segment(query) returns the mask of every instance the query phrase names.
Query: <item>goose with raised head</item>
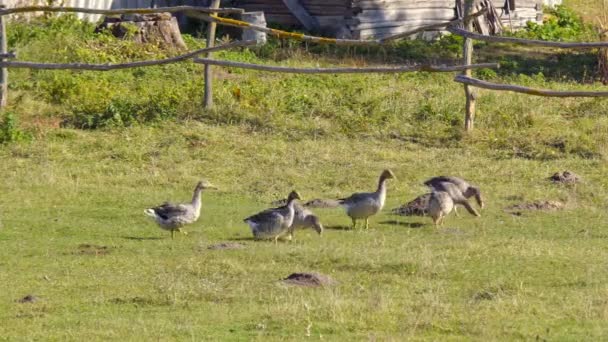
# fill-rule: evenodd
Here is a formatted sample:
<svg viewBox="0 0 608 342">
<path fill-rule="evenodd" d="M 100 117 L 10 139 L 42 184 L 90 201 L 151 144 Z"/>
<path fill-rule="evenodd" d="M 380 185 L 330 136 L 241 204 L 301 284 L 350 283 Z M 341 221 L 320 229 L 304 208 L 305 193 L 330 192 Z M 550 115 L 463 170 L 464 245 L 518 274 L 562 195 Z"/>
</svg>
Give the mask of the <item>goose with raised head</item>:
<svg viewBox="0 0 608 342">
<path fill-rule="evenodd" d="M 346 198 L 339 199 L 338 201 L 345 209 L 347 214 L 352 220 L 352 228 L 356 229 L 356 221 L 359 219 L 365 219 L 365 228 L 369 229 L 369 217 L 374 215 L 381 211 L 385 203 L 387 190 L 386 180 L 396 178 L 391 170 L 386 169 L 381 173 L 376 192 L 359 193 L 355 193 Z"/>
<path fill-rule="evenodd" d="M 278 238 L 287 235 L 292 238 L 293 232 L 292 225 L 295 214 L 294 206 L 297 200 L 302 198 L 296 191 L 292 191 L 287 198 L 287 202 L 285 205 L 275 208 L 268 209 L 246 218 L 243 221 L 249 225 L 253 234 L 255 239 L 273 239 L 276 245 Z"/>
<path fill-rule="evenodd" d="M 207 181 L 204 180 L 197 183 L 190 203 L 175 204 L 166 202 L 159 206 L 151 208 L 145 209 L 144 213 L 154 219 L 161 229 L 170 231 L 173 240 L 176 231 L 188 234 L 180 229 L 185 225 L 191 224 L 197 221 L 200 216 L 202 191 L 205 189 L 218 189 Z"/>
<path fill-rule="evenodd" d="M 430 196 L 427 210 L 429 215 L 432 219 L 435 226 L 442 225 L 446 216 L 451 212 L 454 207 L 454 203 L 451 196 L 447 192 L 441 191 L 433 191 Z"/>
<path fill-rule="evenodd" d="M 459 204 L 465 207 L 469 213 L 475 216 L 481 216 L 471 205 L 468 201 L 467 197 L 463 193 L 460 186 L 454 183 L 446 181 L 438 181 L 428 182 L 430 181 L 425 182 L 433 191 L 442 192 L 448 193 L 453 201 L 455 214 L 457 214 L 455 205 Z M 478 191 L 476 197 L 478 198 L 478 202 L 482 207 L 483 205 L 480 195 Z"/>
</svg>

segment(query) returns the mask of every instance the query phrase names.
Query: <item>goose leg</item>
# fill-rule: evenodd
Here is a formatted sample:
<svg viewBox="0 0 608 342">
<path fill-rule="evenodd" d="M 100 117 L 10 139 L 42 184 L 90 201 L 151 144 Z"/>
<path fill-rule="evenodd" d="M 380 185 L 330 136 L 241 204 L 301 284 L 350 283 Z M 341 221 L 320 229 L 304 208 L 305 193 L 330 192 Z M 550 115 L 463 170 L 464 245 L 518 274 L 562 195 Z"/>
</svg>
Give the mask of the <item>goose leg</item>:
<svg viewBox="0 0 608 342">
<path fill-rule="evenodd" d="M 456 217 L 460 217 L 459 213 L 458 215 L 457 207 L 455 206 L 454 205 L 453 210 L 454 212 Z"/>
<path fill-rule="evenodd" d="M 369 218 L 366 218 L 365 221 L 365 228 L 366 230 L 369 229 Z"/>
<path fill-rule="evenodd" d="M 173 241 L 175 234 L 175 230 L 172 229 L 171 232 L 171 237 Z"/>
<path fill-rule="evenodd" d="M 356 219 L 354 218 L 352 218 L 352 228 L 353 230 L 356 229 Z"/>
<path fill-rule="evenodd" d="M 188 232 L 185 231 L 180 228 L 181 229 L 178 229 L 179 232 L 185 235 L 188 235 Z"/>
<path fill-rule="evenodd" d="M 275 246 L 276 245 L 278 245 L 278 240 L 279 236 L 277 235 L 274 239 Z"/>
</svg>

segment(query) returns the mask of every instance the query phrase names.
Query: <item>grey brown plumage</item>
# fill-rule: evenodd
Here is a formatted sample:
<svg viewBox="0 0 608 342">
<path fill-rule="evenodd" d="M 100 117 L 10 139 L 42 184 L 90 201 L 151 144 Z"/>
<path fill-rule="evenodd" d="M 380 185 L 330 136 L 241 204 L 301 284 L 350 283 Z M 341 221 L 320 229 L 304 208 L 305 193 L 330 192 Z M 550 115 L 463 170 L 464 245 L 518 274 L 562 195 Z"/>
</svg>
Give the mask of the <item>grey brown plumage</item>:
<svg viewBox="0 0 608 342">
<path fill-rule="evenodd" d="M 355 193 L 348 197 L 337 200 L 346 210 L 347 215 L 352 219 L 352 228 L 356 228 L 356 220 L 364 218 L 366 230 L 369 226 L 368 220 L 370 216 L 377 214 L 383 207 L 385 202 L 387 190 L 386 181 L 395 177 L 392 171 L 387 169 L 382 172 L 379 178 L 377 190 L 375 192 L 359 193 Z"/>
<path fill-rule="evenodd" d="M 461 192 L 462 196 L 467 199 L 474 196 L 480 208 L 484 208 L 484 202 L 479 188 L 476 186 L 470 184 L 465 180 L 461 178 L 452 176 L 437 176 L 439 177 L 434 177 L 424 182 L 425 185 L 434 188 L 441 188 L 441 183 L 451 183 L 455 185 L 457 189 Z"/>
<path fill-rule="evenodd" d="M 292 191 L 288 197 L 286 205 L 275 208 L 271 208 L 260 212 L 245 219 L 244 220 L 250 227 L 253 234 L 256 239 L 274 239 L 275 244 L 279 238 L 286 235 L 290 237 L 293 235 L 293 229 L 291 229 L 295 214 L 295 208 L 294 210 L 295 201 L 301 198 L 299 194 L 295 191 Z"/>
<path fill-rule="evenodd" d="M 204 189 L 215 189 L 217 188 L 208 182 L 203 180 L 198 183 L 195 188 L 192 199 L 190 203 L 175 204 L 168 202 L 166 202 L 156 207 L 145 209 L 144 213 L 154 219 L 161 229 L 170 230 L 173 239 L 175 231 L 180 231 L 182 226 L 196 222 L 200 216 L 201 204 L 201 194 Z"/>
<path fill-rule="evenodd" d="M 484 204 L 478 187 L 472 186 L 467 182 L 461 178 L 455 177 L 440 176 L 429 179 L 423 183 L 428 186 L 433 190 L 447 192 L 452 198 L 455 204 L 463 205 L 469 213 L 475 216 L 481 216 L 471 205 L 467 200 L 474 195 L 480 207 L 483 208 Z M 457 214 L 456 207 L 454 207 L 455 214 Z"/>
<path fill-rule="evenodd" d="M 294 205 L 294 218 L 292 224 L 292 232 L 298 229 L 303 229 L 312 228 L 320 235 L 322 235 L 324 229 L 319 219 L 313 212 L 296 202 Z"/>
<path fill-rule="evenodd" d="M 442 225 L 446 216 L 451 212 L 454 207 L 454 203 L 451 196 L 447 192 L 441 191 L 433 191 L 429 199 L 428 209 L 428 213 L 431 217 L 435 226 Z"/>
</svg>

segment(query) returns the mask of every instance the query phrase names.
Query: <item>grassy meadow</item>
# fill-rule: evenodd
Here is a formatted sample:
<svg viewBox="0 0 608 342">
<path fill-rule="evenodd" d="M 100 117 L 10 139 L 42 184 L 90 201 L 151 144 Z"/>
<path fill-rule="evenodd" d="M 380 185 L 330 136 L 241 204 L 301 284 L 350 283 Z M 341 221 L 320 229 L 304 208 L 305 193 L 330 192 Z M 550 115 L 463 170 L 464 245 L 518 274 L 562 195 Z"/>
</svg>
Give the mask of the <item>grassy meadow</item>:
<svg viewBox="0 0 608 342">
<path fill-rule="evenodd" d="M 283 75 L 217 68 L 215 110 L 202 111 L 202 67 L 187 63 L 167 66 L 102 73 L 51 71 L 11 70 L 9 106 L 0 123 L 0 283 L 0 340 L 394 340 L 605 340 L 608 336 L 608 251 L 607 247 L 608 169 L 608 101 L 603 99 L 546 99 L 480 90 L 475 132 L 462 133 L 463 89 L 452 81 L 454 74 L 350 75 L 330 76 Z M 295 242 L 253 241 L 243 219 L 296 189 L 307 199 L 342 197 L 356 191 L 372 191 L 383 168 L 392 168 L 398 179 L 390 181 L 386 209 L 370 220 L 370 230 L 347 230 L 350 220 L 341 209 L 315 209 L 327 229 L 321 237 L 311 230 L 297 232 Z M 140 47 L 92 32 L 92 27 L 64 19 L 48 19 L 33 25 L 10 23 L 11 42 L 22 60 L 109 62 L 163 56 L 169 53 L 155 46 Z M 217 53 L 220 58 L 283 65 L 356 65 L 389 64 L 421 60 L 452 61 L 459 57 L 458 40 L 446 39 L 435 43 L 405 42 L 381 49 L 340 49 L 298 46 L 277 40 L 260 49 Z M 480 45 L 481 59 L 504 58 L 504 69 L 476 71 L 479 78 L 553 89 L 604 89 L 593 77 L 593 51 L 567 55 L 559 51 L 536 51 L 528 65 L 517 58 L 527 52 L 513 47 Z M 460 217 L 450 214 L 444 227 L 433 228 L 430 218 L 392 216 L 389 210 L 425 192 L 422 181 L 439 174 L 459 175 L 480 187 L 488 205 L 477 219 L 459 209 Z M 144 209 L 167 200 L 188 201 L 197 180 L 206 178 L 221 189 L 205 191 L 201 218 L 173 240 L 142 213 Z M 321 272 L 338 281 L 337 285 L 317 288 L 297 287 L 279 281 L 294 272 Z M 505 212 L 505 206 L 539 200 L 564 202 L 564 210 Z M 576 172 L 583 181 L 570 186 L 551 183 L 547 177 L 563 169 Z M 238 250 L 210 250 L 209 245 L 231 241 L 245 245 Z M 202 45 L 197 35 L 185 37 L 191 48 Z M 28 294 L 39 298 L 31 304 L 18 301 Z"/>
</svg>

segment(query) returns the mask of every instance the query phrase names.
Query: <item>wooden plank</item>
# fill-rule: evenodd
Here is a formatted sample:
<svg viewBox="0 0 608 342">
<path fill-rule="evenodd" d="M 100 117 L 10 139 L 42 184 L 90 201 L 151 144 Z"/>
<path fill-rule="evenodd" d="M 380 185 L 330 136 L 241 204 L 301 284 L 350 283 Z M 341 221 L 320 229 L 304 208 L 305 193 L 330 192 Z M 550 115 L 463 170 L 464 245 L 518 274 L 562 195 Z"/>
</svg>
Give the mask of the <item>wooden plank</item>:
<svg viewBox="0 0 608 342">
<path fill-rule="evenodd" d="M 0 108 L 6 108 L 8 101 L 8 70 L 5 66 L 0 69 Z M 8 55 L 7 39 L 6 28 L 6 24 L 7 16 L 0 16 L 0 53 L 4 55 Z M 8 59 L 2 58 L 0 61 L 4 62 Z M 0 8 L 5 8 L 5 5 L 0 5 Z"/>
<path fill-rule="evenodd" d="M 383 27 L 409 27 L 426 26 L 436 24 L 444 23 L 444 27 L 451 21 L 441 20 L 407 20 L 405 21 L 392 21 L 373 23 L 364 23 L 353 25 L 351 25 L 352 30 L 363 30 L 376 28 Z"/>
<path fill-rule="evenodd" d="M 202 13 L 213 13 L 211 9 L 207 7 L 187 6 L 164 7 L 152 8 L 113 9 L 109 10 L 88 8 L 68 7 L 40 6 L 25 6 L 23 7 L 19 7 L 0 9 L 0 15 L 5 15 L 17 13 L 38 12 L 36 11 L 49 12 L 58 12 L 81 13 L 113 15 L 122 14 L 144 14 L 165 12 L 176 13 L 174 12 L 195 11 Z M 215 12 L 222 14 L 235 14 L 242 13 L 244 10 L 240 8 L 220 8 Z"/>
<path fill-rule="evenodd" d="M 560 42 L 536 40 L 531 40 L 511 37 L 491 36 L 486 36 L 466 31 L 467 30 L 460 29 L 453 26 L 448 26 L 447 30 L 455 34 L 477 40 L 502 43 L 513 43 L 525 45 L 532 45 L 550 47 L 561 48 L 586 49 L 604 47 L 608 47 L 608 42 L 596 42 L 574 43 Z"/>
<path fill-rule="evenodd" d="M 204 70 L 204 109 L 211 109 L 213 105 L 212 84 L 213 80 L 212 69 L 210 65 L 205 65 Z M 206 48 L 212 48 L 215 43 L 216 25 L 217 26 L 216 22 L 210 22 L 207 27 Z M 215 9 L 220 7 L 220 0 L 212 0 L 210 7 Z M 205 57 L 209 58 L 212 56 L 211 52 L 207 52 Z"/>
<path fill-rule="evenodd" d="M 457 75 L 454 80 L 456 82 L 474 86 L 479 88 L 502 91 L 508 91 L 538 96 L 549 97 L 608 97 L 608 91 L 559 91 L 544 89 L 539 89 L 507 84 L 499 84 L 480 80 L 462 75 Z"/>
<path fill-rule="evenodd" d="M 320 25 L 316 18 L 310 15 L 304 6 L 297 0 L 282 0 L 285 5 L 304 27 L 308 30 L 319 30 Z"/>
<path fill-rule="evenodd" d="M 413 10 L 401 10 L 379 11 L 365 11 L 357 15 L 356 18 L 360 23 L 367 22 L 395 21 L 416 20 L 426 20 L 430 19 L 435 20 L 449 20 L 455 18 L 455 10 L 453 9 L 436 10 L 422 9 L 415 9 Z"/>
</svg>

